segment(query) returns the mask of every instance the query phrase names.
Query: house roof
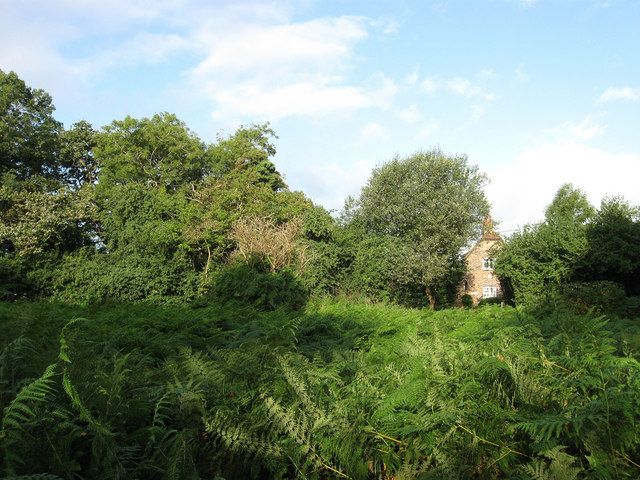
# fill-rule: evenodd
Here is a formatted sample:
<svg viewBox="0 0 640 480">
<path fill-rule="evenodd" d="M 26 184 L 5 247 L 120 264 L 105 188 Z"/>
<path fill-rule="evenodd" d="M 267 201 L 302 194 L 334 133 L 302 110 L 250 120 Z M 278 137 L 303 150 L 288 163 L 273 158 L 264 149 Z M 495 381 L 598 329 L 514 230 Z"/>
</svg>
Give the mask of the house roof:
<svg viewBox="0 0 640 480">
<path fill-rule="evenodd" d="M 495 233 L 493 221 L 490 215 L 487 215 L 483 221 L 482 234 L 481 240 L 497 241 L 502 240 L 499 234 Z"/>
</svg>

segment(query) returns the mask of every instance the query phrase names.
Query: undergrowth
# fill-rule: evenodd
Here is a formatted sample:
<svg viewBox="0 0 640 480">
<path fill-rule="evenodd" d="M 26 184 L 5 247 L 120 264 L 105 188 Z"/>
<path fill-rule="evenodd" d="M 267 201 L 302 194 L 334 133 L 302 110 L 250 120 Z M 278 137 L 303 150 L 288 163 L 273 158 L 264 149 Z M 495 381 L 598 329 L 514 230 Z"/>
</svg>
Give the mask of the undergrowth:
<svg viewBox="0 0 640 480">
<path fill-rule="evenodd" d="M 301 312 L 286 310 L 263 312 L 233 304 L 197 308 L 117 305 L 91 309 L 52 304 L 0 303 L 0 405 L 2 412 L 0 432 L 1 471 L 5 478 L 80 479 L 170 479 L 319 478 L 387 479 L 500 478 L 519 479 L 640 478 L 640 336 L 637 322 L 554 310 L 535 312 L 489 306 L 474 310 L 427 311 L 333 300 L 314 300 Z"/>
</svg>

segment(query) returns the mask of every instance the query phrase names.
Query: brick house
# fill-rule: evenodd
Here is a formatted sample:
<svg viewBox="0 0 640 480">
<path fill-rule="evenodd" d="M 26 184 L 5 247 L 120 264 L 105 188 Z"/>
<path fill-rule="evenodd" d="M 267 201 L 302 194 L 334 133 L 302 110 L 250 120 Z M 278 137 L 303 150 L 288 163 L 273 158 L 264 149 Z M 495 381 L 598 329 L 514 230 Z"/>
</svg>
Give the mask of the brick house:
<svg viewBox="0 0 640 480">
<path fill-rule="evenodd" d="M 502 297 L 502 293 L 499 279 L 493 272 L 494 257 L 496 249 L 502 244 L 502 239 L 494 230 L 491 217 L 487 216 L 483 223 L 482 236 L 480 239 L 465 256 L 466 269 L 466 273 L 458 288 L 457 303 L 461 306 L 463 296 L 468 295 L 472 298 L 473 305 L 477 305 L 480 300 L 490 298 L 498 298 Z"/>
</svg>

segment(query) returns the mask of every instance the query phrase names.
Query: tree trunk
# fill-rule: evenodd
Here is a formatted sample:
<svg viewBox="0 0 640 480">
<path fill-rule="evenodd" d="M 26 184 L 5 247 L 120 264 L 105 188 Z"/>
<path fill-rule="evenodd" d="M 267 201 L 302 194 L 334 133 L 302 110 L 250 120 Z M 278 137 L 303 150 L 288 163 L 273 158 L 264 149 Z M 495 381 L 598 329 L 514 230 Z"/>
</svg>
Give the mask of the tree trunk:
<svg viewBox="0 0 640 480">
<path fill-rule="evenodd" d="M 435 309 L 436 301 L 431 288 L 429 287 L 427 287 L 426 292 L 426 294 L 429 300 L 429 306 L 431 310 L 434 310 Z"/>
</svg>

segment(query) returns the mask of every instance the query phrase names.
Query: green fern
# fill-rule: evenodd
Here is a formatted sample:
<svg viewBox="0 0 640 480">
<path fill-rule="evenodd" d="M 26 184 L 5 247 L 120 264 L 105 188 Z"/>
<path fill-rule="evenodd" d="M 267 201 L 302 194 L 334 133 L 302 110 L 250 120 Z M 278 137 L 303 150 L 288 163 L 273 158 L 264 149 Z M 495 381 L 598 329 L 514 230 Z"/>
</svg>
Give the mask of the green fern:
<svg viewBox="0 0 640 480">
<path fill-rule="evenodd" d="M 7 397 L 11 398 L 15 395 L 16 385 L 19 380 L 23 380 L 19 376 L 19 366 L 28 363 L 29 360 L 36 352 L 33 341 L 22 335 L 17 337 L 6 345 L 0 353 L 0 408 L 4 405 Z"/>
<path fill-rule="evenodd" d="M 582 468 L 575 466 L 576 458 L 564 452 L 566 447 L 559 445 L 541 454 L 545 459 L 537 459 L 526 465 L 522 468 L 523 472 L 530 476 L 534 480 L 575 480 L 583 472 Z"/>
<path fill-rule="evenodd" d="M 4 411 L 0 432 L 0 440 L 5 459 L 5 469 L 10 475 L 15 473 L 14 467 L 15 463 L 25 463 L 11 448 L 22 441 L 22 433 L 26 427 L 32 423 L 37 414 L 35 409 L 36 405 L 44 403 L 46 399 L 53 391 L 53 378 L 56 374 L 56 364 L 49 365 L 40 377 L 22 388 L 18 394 Z"/>
</svg>

